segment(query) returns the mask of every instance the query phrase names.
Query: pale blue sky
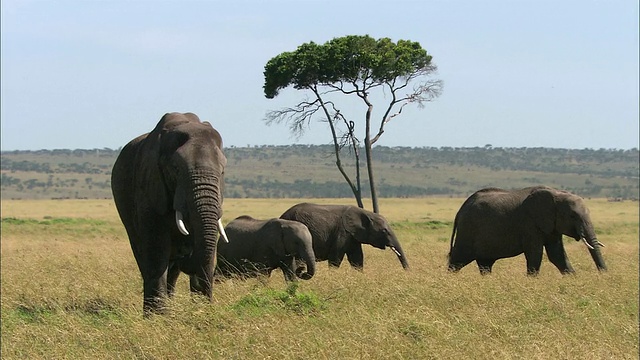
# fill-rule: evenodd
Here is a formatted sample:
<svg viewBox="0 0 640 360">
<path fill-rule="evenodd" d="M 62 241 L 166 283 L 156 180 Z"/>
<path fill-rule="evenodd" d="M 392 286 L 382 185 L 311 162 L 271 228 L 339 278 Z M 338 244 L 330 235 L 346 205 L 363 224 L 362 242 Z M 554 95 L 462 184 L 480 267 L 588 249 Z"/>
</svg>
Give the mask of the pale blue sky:
<svg viewBox="0 0 640 360">
<path fill-rule="evenodd" d="M 321 44 L 335 37 L 354 34 L 417 41 L 429 52 L 440 69 L 436 77 L 444 81 L 444 95 L 422 109 L 413 108 L 394 119 L 378 144 L 389 146 L 479 146 L 631 149 L 638 146 L 639 119 L 638 90 L 638 2 L 629 0 L 594 1 L 583 0 L 351 1 L 255 1 L 53 1 L 1 0 L 1 150 L 120 147 L 139 134 L 150 131 L 165 112 L 190 111 L 211 122 L 220 131 L 226 146 L 305 144 L 327 144 L 331 139 L 324 123 L 313 122 L 305 137 L 293 139 L 284 125 L 265 126 L 263 119 L 266 111 L 293 104 L 305 96 L 301 91 L 287 90 L 274 100 L 265 99 L 262 90 L 264 65 L 270 58 L 310 40 Z M 365 111 L 354 103 L 343 106 L 359 115 Z"/>
</svg>

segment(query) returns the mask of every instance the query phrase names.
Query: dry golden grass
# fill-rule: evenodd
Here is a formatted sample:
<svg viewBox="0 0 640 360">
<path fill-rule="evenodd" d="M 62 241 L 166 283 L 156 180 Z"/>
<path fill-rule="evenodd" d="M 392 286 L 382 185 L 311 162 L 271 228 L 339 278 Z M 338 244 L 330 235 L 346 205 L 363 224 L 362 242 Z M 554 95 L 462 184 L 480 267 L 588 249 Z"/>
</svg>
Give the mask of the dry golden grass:
<svg viewBox="0 0 640 360">
<path fill-rule="evenodd" d="M 523 256 L 497 261 L 492 275 L 481 277 L 473 263 L 454 275 L 445 270 L 452 220 L 463 199 L 431 198 L 425 199 L 381 199 L 381 212 L 392 222 L 408 256 L 412 270 L 404 272 L 392 252 L 365 246 L 365 271 L 357 273 L 345 264 L 337 270 L 320 263 L 315 278 L 300 282 L 297 289 L 287 288 L 279 271 L 269 279 L 231 280 L 215 285 L 213 305 L 189 296 L 187 277 L 180 277 L 178 293 L 171 301 L 169 315 L 143 319 L 141 315 L 141 280 L 124 231 L 110 200 L 2 201 L 1 283 L 2 309 L 2 359 L 106 358 L 129 358 L 262 359 L 266 358 L 369 359 L 515 359 L 638 359 L 638 202 L 588 201 L 610 271 L 599 275 L 583 244 L 567 240 L 566 250 L 578 274 L 564 277 L 545 259 L 539 277 L 526 277 Z M 245 213 L 258 218 L 276 217 L 300 199 L 226 199 L 225 222 Z M 324 203 L 353 203 L 352 199 L 312 199 Z"/>
</svg>

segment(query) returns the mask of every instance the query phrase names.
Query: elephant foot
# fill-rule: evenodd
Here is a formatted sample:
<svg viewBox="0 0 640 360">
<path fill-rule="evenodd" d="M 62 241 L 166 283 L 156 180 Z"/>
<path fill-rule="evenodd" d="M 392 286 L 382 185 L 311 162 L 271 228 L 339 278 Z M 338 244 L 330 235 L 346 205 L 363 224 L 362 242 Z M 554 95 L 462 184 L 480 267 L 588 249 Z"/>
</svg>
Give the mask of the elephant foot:
<svg viewBox="0 0 640 360">
<path fill-rule="evenodd" d="M 168 311 L 168 310 L 163 301 L 159 299 L 155 299 L 151 300 L 145 300 L 143 308 L 143 314 L 144 318 L 148 318 L 154 315 L 165 315 Z"/>
<path fill-rule="evenodd" d="M 456 273 L 460 271 L 460 270 L 464 267 L 457 264 L 449 264 L 447 269 L 449 272 Z"/>
</svg>

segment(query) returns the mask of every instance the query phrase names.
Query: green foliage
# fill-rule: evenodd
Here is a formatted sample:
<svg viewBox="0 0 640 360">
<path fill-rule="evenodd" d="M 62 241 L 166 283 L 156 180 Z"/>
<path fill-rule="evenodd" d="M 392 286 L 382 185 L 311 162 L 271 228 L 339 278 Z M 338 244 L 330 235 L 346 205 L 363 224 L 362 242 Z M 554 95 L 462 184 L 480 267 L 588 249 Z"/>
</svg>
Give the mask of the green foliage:
<svg viewBox="0 0 640 360">
<path fill-rule="evenodd" d="M 282 53 L 268 61 L 264 69 L 265 82 L 263 87 L 266 98 L 273 98 L 278 95 L 279 91 L 291 85 L 296 89 L 304 89 L 311 88 L 317 85 L 326 85 L 338 82 L 354 83 L 359 82 L 369 82 L 382 83 L 390 81 L 398 77 L 404 77 L 424 71 L 430 66 L 432 57 L 416 42 L 400 39 L 396 44 L 388 38 L 375 39 L 367 35 L 361 36 L 352 35 L 333 39 L 322 45 L 311 42 L 300 45 L 295 51 Z"/>
<path fill-rule="evenodd" d="M 247 314 L 253 316 L 260 316 L 265 313 L 283 311 L 291 312 L 300 315 L 313 315 L 324 309 L 325 303 L 317 295 L 310 292 L 298 292 L 299 283 L 293 282 L 287 285 L 286 290 L 262 289 L 242 297 L 237 303 L 232 306 L 235 311 L 241 314 Z"/>
</svg>

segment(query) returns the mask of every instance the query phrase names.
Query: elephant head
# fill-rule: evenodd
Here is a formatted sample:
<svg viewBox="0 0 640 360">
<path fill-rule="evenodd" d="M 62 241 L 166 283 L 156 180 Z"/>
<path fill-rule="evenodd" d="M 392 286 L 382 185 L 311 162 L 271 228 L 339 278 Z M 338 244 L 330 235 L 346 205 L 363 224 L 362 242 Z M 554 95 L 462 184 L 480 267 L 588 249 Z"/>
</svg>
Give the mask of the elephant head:
<svg viewBox="0 0 640 360">
<path fill-rule="evenodd" d="M 279 219 L 273 219 L 281 224 L 281 238 L 273 238 L 273 251 L 280 254 L 283 257 L 291 255 L 303 262 L 305 266 L 296 266 L 295 270 L 295 274 L 299 279 L 308 280 L 314 276 L 316 269 L 316 259 L 313 249 L 312 236 L 305 224 L 294 221 Z"/>
<path fill-rule="evenodd" d="M 555 232 L 568 236 L 578 241 L 583 241 L 588 248 L 591 255 L 599 271 L 608 270 L 601 253 L 600 248 L 605 246 L 597 239 L 593 224 L 590 217 L 589 211 L 582 198 L 573 194 L 548 188 L 539 188 L 532 192 L 523 203 L 523 206 L 534 220 L 535 223 L 539 230 L 547 234 Z"/>
<path fill-rule="evenodd" d="M 391 248 L 397 256 L 404 269 L 408 269 L 409 267 L 406 257 L 400 244 L 395 234 L 384 217 L 378 214 L 353 206 L 346 209 L 343 218 L 345 231 L 356 241 L 360 243 L 369 244 L 375 247 L 383 250 L 387 247 Z"/>
</svg>

